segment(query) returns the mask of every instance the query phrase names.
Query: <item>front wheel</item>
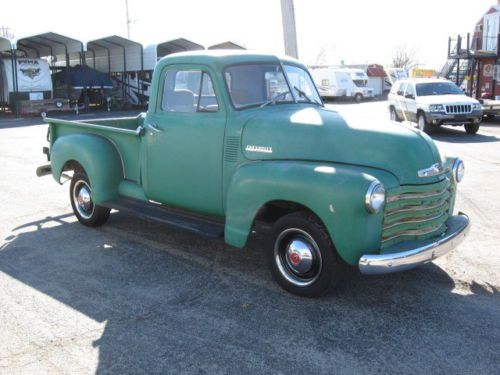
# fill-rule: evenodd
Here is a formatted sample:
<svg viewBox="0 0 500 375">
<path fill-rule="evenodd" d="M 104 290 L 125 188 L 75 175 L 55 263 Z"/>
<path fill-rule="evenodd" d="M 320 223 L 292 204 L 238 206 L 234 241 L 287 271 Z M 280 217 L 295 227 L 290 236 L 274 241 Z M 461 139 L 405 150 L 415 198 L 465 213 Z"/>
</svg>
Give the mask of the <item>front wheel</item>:
<svg viewBox="0 0 500 375">
<path fill-rule="evenodd" d="M 465 124 L 465 129 L 467 134 L 472 135 L 476 134 L 478 132 L 480 125 L 479 123 L 468 123 L 470 124 Z"/>
<path fill-rule="evenodd" d="M 354 97 L 354 101 L 357 103 L 360 103 L 362 101 L 363 97 L 363 95 L 358 93 L 358 95 L 357 93 Z"/>
<path fill-rule="evenodd" d="M 395 108 L 393 107 L 391 107 L 390 110 L 390 118 L 392 121 L 401 122 L 401 121 L 397 113 Z"/>
<path fill-rule="evenodd" d="M 334 247 L 329 235 L 324 227 L 314 215 L 306 212 L 296 212 L 282 217 L 274 225 L 270 252 L 272 273 L 278 284 L 291 293 L 302 296 L 311 297 L 321 296 L 340 281 L 343 270 L 343 264 Z"/>
<path fill-rule="evenodd" d="M 91 196 L 92 192 L 89 180 L 86 174 L 81 172 L 75 172 L 71 181 L 70 188 L 70 199 L 73 211 L 79 222 L 87 226 L 94 227 L 102 225 L 108 220 L 110 213 L 110 209 L 105 207 L 94 204 Z"/>
<path fill-rule="evenodd" d="M 434 130 L 434 128 L 432 126 L 427 120 L 424 114 L 425 113 L 420 112 L 418 115 L 417 120 L 418 128 L 422 131 L 428 134 L 431 134 Z"/>
</svg>

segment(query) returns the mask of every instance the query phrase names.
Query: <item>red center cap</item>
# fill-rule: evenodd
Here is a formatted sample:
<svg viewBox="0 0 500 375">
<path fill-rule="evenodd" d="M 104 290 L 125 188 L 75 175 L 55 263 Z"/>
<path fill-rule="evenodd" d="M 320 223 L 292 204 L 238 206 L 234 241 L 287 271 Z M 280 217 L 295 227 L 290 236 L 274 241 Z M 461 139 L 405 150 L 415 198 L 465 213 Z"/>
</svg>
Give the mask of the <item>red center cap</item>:
<svg viewBox="0 0 500 375">
<path fill-rule="evenodd" d="M 295 266 L 299 264 L 301 260 L 301 258 L 299 254 L 295 252 L 294 252 L 289 255 L 291 263 Z"/>
</svg>

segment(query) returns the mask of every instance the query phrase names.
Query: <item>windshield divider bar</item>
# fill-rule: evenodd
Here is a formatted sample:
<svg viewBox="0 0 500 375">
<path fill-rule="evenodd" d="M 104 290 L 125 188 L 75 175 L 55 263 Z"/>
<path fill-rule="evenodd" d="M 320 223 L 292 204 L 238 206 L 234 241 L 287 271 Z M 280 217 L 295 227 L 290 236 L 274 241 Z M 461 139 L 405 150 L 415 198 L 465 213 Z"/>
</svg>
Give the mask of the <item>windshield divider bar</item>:
<svg viewBox="0 0 500 375">
<path fill-rule="evenodd" d="M 290 83 L 286 72 L 283 64 L 281 60 L 279 63 L 279 64 L 281 68 L 290 92 L 293 98 L 295 104 L 299 103 L 298 102 L 298 100 L 293 89 L 293 88 Z"/>
</svg>

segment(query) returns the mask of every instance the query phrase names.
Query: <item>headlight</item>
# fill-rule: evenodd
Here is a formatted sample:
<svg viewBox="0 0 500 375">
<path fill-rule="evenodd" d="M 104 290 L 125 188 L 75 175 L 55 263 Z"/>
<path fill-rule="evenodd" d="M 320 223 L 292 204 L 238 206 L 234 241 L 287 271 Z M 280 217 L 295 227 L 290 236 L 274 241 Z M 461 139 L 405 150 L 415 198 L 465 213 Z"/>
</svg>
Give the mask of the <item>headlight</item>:
<svg viewBox="0 0 500 375">
<path fill-rule="evenodd" d="M 480 103 L 474 103 L 473 105 L 473 109 L 474 111 L 481 110 L 482 110 L 482 107 Z"/>
<path fill-rule="evenodd" d="M 430 112 L 444 112 L 444 106 L 441 104 L 431 104 L 429 107 Z"/>
<path fill-rule="evenodd" d="M 452 169 L 453 177 L 457 183 L 461 182 L 464 176 L 465 169 L 464 164 L 462 160 L 457 158 L 454 163 Z"/>
<path fill-rule="evenodd" d="M 378 213 L 383 208 L 385 201 L 385 189 L 381 182 L 375 179 L 370 185 L 365 196 L 365 206 L 368 212 L 373 213 Z"/>
</svg>

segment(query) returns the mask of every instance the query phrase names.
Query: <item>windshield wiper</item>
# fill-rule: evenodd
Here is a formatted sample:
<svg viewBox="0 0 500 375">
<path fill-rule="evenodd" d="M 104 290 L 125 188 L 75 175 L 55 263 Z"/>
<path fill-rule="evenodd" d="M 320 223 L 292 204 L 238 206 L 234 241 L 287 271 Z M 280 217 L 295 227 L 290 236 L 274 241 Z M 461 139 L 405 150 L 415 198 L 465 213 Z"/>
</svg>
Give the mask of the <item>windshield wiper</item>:
<svg viewBox="0 0 500 375">
<path fill-rule="evenodd" d="M 322 105 L 315 100 L 312 100 L 305 92 L 301 90 L 296 86 L 294 86 L 294 89 L 298 92 L 300 96 L 307 100 L 308 102 L 313 104 L 320 105 L 320 106 Z"/>
<path fill-rule="evenodd" d="M 287 97 L 285 96 L 289 94 L 289 91 L 286 91 L 278 93 L 276 95 L 269 100 L 265 102 L 261 105 L 260 104 L 260 108 L 262 108 L 270 104 L 275 104 L 277 100 L 281 97 Z"/>
</svg>

